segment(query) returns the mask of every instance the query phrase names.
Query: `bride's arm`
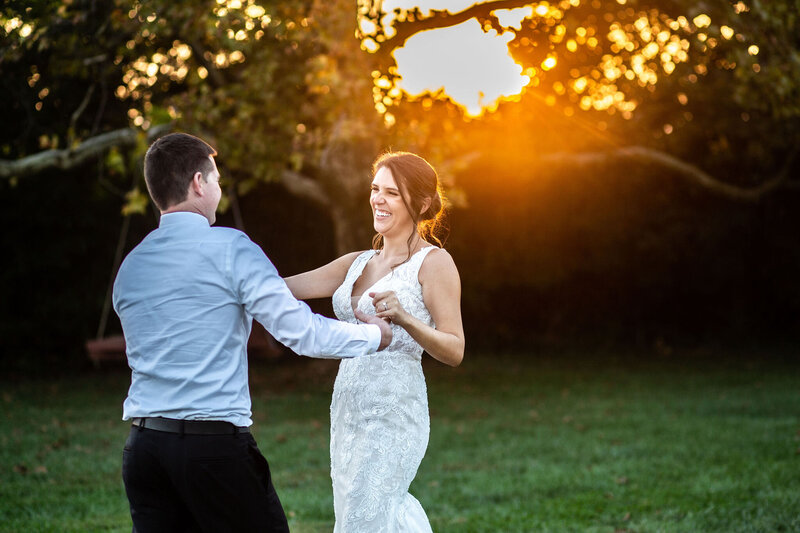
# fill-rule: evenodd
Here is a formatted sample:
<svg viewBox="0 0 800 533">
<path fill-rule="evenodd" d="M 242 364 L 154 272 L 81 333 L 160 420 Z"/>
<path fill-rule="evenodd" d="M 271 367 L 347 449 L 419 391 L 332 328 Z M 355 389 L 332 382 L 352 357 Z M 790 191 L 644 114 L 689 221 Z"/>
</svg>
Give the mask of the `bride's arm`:
<svg viewBox="0 0 800 533">
<path fill-rule="evenodd" d="M 436 328 L 431 327 L 412 316 L 404 310 L 393 291 L 372 294 L 377 316 L 388 318 L 405 329 L 423 349 L 436 359 L 451 366 L 458 366 L 463 359 L 465 342 L 460 305 L 461 287 L 459 274 L 452 257 L 445 250 L 434 250 L 427 255 L 420 269 L 419 276 L 425 305 L 434 321 Z M 388 311 L 383 310 L 383 302 L 389 307 Z"/>
<path fill-rule="evenodd" d="M 323 266 L 313 270 L 285 278 L 284 280 L 295 298 L 303 300 L 308 299 L 331 297 L 337 288 L 342 284 L 351 265 L 361 252 L 351 252 Z"/>
</svg>

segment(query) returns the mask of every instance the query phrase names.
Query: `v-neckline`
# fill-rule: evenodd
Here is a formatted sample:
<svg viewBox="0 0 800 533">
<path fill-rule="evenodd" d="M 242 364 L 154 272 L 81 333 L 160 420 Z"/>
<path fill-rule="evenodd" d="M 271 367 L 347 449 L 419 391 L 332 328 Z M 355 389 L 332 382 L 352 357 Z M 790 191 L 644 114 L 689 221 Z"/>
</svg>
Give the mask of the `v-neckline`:
<svg viewBox="0 0 800 533">
<path fill-rule="evenodd" d="M 373 251 L 372 255 L 362 262 L 361 269 L 357 276 L 353 280 L 350 287 L 350 307 L 354 315 L 364 295 L 368 293 L 370 289 L 387 277 L 393 274 L 394 270 L 392 269 L 384 275 L 375 281 L 369 286 L 357 297 L 353 296 L 353 290 L 356 283 L 363 274 L 366 267 L 370 260 L 377 255 L 377 250 L 371 250 Z M 411 261 L 411 259 L 424 250 L 433 247 L 433 245 L 429 245 L 421 248 L 411 255 L 405 262 L 398 266 L 398 267 Z M 355 301 L 355 307 L 354 304 L 354 298 L 358 298 Z"/>
</svg>

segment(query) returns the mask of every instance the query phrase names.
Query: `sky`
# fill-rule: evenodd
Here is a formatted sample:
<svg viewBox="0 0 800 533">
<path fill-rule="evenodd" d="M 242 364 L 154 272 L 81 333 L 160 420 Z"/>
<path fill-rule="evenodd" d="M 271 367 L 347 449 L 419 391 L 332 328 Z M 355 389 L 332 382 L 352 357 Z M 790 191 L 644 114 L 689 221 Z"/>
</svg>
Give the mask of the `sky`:
<svg viewBox="0 0 800 533">
<path fill-rule="evenodd" d="M 469 115 L 478 116 L 484 108 L 489 107 L 504 97 L 519 94 L 530 81 L 529 77 L 522 74 L 522 67 L 514 62 L 508 51 L 507 44 L 514 36 L 512 30 L 499 34 L 493 31 L 484 34 L 477 20 L 472 19 L 453 27 L 421 32 L 410 38 L 405 46 L 393 52 L 401 78 L 400 87 L 411 96 L 417 96 L 429 91 L 433 92 L 442 89 L 456 102 L 463 106 Z M 474 0 L 435 0 L 424 2 L 414 2 L 406 0 L 386 0 L 383 5 L 385 12 L 390 13 L 382 22 L 387 28 L 393 18 L 392 12 L 396 7 L 405 8 L 420 6 L 424 14 L 431 9 L 447 9 L 452 12 L 460 11 L 474 4 Z M 520 27 L 520 20 L 532 12 L 528 9 L 504 10 L 496 12 L 502 23 L 511 29 Z"/>
</svg>

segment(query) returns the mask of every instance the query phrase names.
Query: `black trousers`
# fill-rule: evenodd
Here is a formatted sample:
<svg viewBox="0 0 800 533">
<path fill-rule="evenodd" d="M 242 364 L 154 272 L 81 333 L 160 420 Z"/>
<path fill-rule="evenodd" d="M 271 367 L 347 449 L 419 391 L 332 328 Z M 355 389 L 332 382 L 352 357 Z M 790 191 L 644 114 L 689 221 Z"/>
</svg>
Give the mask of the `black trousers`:
<svg viewBox="0 0 800 533">
<path fill-rule="evenodd" d="M 123 479 L 130 506 L 134 533 L 185 532 L 289 532 L 288 523 L 278 496 L 272 484 L 269 466 L 250 433 L 223 435 L 183 435 L 133 427 L 123 450 Z"/>
</svg>

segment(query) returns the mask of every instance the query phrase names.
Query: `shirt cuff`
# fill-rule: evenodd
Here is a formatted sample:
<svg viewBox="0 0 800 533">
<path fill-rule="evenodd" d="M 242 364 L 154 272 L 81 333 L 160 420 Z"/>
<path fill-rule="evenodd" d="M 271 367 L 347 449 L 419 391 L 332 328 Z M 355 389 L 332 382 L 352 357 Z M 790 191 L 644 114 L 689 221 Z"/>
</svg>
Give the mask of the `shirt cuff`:
<svg viewBox="0 0 800 533">
<path fill-rule="evenodd" d="M 381 339 L 381 330 L 377 325 L 373 324 L 366 324 L 369 337 L 368 342 L 368 350 L 366 354 L 371 354 L 377 352 L 380 345 Z"/>
</svg>

